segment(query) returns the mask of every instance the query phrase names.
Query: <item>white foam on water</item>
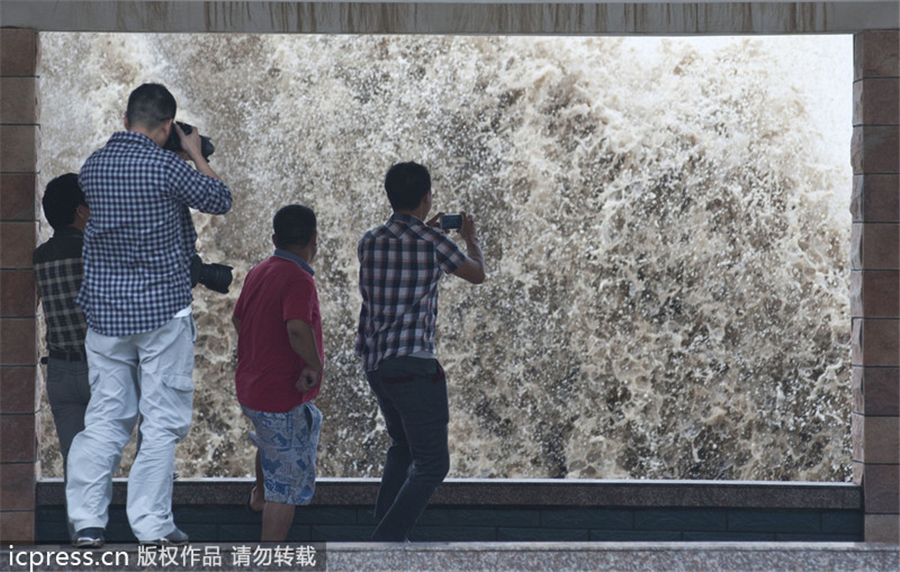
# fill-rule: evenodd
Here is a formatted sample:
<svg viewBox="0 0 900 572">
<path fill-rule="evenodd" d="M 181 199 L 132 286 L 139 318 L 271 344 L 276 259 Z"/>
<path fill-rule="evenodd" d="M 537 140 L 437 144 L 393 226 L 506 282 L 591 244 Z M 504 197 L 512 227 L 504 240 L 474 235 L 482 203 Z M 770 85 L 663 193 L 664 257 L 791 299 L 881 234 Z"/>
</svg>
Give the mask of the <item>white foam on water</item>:
<svg viewBox="0 0 900 572">
<path fill-rule="evenodd" d="M 850 478 L 849 220 L 852 46 L 849 36 L 718 38 L 595 38 L 42 34 L 42 178 L 78 169 L 88 154 L 121 127 L 127 93 L 144 81 L 159 81 L 171 88 L 179 103 L 179 119 L 195 124 L 217 144 L 212 164 L 232 188 L 236 206 L 225 218 L 195 215 L 204 259 L 235 265 L 236 282 L 227 296 L 197 288 L 194 306 L 198 327 L 195 426 L 179 450 L 178 469 L 183 476 L 240 476 L 252 474 L 252 448 L 233 391 L 235 336 L 228 321 L 244 275 L 270 252 L 270 217 L 284 203 L 303 202 L 318 212 L 321 242 L 316 267 L 326 333 L 327 381 L 318 405 L 326 416 L 319 452 L 320 476 L 378 476 L 387 439 L 353 349 L 359 302 L 355 250 L 357 237 L 390 214 L 380 181 L 392 162 L 415 159 L 428 165 L 434 177 L 436 209 L 475 212 L 490 272 L 487 283 L 475 288 L 449 276 L 442 285 L 438 351 L 450 378 L 452 477 L 691 478 L 836 481 Z M 43 429 L 44 475 L 61 475 L 51 422 Z"/>
</svg>

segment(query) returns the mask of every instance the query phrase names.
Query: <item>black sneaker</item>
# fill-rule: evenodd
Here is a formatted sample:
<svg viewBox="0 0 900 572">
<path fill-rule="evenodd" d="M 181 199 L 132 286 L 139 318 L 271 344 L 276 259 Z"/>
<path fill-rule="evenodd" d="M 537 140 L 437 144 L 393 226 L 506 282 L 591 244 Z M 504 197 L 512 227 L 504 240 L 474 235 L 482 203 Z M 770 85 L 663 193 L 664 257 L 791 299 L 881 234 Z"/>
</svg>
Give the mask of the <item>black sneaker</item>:
<svg viewBox="0 0 900 572">
<path fill-rule="evenodd" d="M 141 540 L 139 544 L 144 545 L 169 546 L 176 546 L 188 544 L 189 540 L 188 535 L 176 527 L 174 530 L 164 537 L 156 540 Z"/>
<path fill-rule="evenodd" d="M 79 548 L 98 548 L 104 546 L 104 529 L 100 528 L 87 528 L 78 531 L 74 536 L 72 543 L 73 546 Z"/>
</svg>

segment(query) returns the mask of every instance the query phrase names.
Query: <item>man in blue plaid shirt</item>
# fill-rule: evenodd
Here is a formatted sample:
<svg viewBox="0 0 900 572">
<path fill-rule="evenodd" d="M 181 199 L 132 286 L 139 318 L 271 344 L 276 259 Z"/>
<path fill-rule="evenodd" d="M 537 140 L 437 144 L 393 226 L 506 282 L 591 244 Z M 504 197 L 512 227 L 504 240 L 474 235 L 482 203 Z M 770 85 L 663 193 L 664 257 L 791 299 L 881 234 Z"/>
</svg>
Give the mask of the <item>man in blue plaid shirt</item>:
<svg viewBox="0 0 900 572">
<path fill-rule="evenodd" d="M 76 436 L 69 451 L 67 493 L 69 518 L 76 532 L 73 543 L 76 547 L 101 547 L 108 516 L 112 477 L 140 413 L 141 446 L 129 474 L 127 512 L 132 531 L 141 543 L 184 544 L 189 538 L 173 524 L 171 502 L 175 444 L 187 434 L 191 423 L 193 388 L 193 342 L 197 334 L 191 312 L 190 262 L 196 237 L 189 208 L 212 214 L 225 214 L 231 207 L 232 195 L 203 157 L 198 129 L 186 135 L 174 121 L 177 103 L 171 93 L 160 84 L 143 84 L 130 94 L 125 119 L 125 130 L 114 134 L 102 148 L 92 154 L 82 167 L 79 180 L 92 213 L 84 237 L 84 279 L 77 301 L 84 311 L 88 326 L 85 343 L 92 396 L 85 415 L 85 429 Z M 163 149 L 172 129 L 176 130 L 185 154 L 196 165 L 194 170 L 179 154 Z"/>
<path fill-rule="evenodd" d="M 371 540 L 401 542 L 406 541 L 434 491 L 449 471 L 448 427 L 449 417 L 446 377 L 435 355 L 434 338 L 437 314 L 438 283 L 442 275 L 451 273 L 477 285 L 485 279 L 484 262 L 473 218 L 462 212 L 462 227 L 457 231 L 467 246 L 467 255 L 437 225 L 442 212 L 424 223 L 432 206 L 431 176 L 424 166 L 411 162 L 394 165 L 387 173 L 384 186 L 394 212 L 387 223 L 367 232 L 357 244 L 360 265 L 359 286 L 362 297 L 356 351 L 362 360 L 368 381 L 380 407 L 392 445 L 388 451 L 375 508 L 375 518 L 379 521 Z"/>
</svg>

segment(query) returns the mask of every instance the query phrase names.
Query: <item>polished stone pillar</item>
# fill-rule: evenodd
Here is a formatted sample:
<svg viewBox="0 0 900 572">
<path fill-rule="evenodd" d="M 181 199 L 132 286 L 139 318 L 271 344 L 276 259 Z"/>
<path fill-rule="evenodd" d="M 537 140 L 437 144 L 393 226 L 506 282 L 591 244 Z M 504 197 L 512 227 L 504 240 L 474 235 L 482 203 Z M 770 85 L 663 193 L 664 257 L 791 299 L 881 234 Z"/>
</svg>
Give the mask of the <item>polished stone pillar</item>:
<svg viewBox="0 0 900 572">
<path fill-rule="evenodd" d="M 876 30 L 857 33 L 854 38 L 854 95 L 852 152 L 853 180 L 852 210 L 851 282 L 853 411 L 852 417 L 854 480 L 864 487 L 865 519 L 865 541 L 900 543 L 900 387 L 900 30 Z"/>
<path fill-rule="evenodd" d="M 36 291 L 31 258 L 37 239 L 37 166 L 40 143 L 39 108 L 37 95 L 39 47 L 37 31 L 29 29 L 0 29 L 0 168 L 0 539 L 5 543 L 34 543 L 36 473 L 37 469 L 37 364 Z"/>
</svg>

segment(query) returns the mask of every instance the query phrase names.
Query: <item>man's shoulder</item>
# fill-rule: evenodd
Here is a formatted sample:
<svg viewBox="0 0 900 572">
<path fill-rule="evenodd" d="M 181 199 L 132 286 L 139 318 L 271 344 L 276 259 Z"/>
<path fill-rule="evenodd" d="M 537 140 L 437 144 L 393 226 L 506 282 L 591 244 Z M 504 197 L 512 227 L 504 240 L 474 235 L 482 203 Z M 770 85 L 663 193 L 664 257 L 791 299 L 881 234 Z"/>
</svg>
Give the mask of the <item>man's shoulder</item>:
<svg viewBox="0 0 900 572">
<path fill-rule="evenodd" d="M 68 259 L 76 259 L 80 261 L 82 257 L 82 250 L 83 240 L 82 235 L 73 233 L 61 235 L 57 234 L 38 246 L 33 252 L 32 261 L 35 265 L 58 261 Z"/>
<path fill-rule="evenodd" d="M 273 257 L 268 257 L 257 264 L 251 268 L 247 274 L 245 281 L 255 279 L 258 275 L 266 273 L 267 269 L 271 266 Z"/>
<path fill-rule="evenodd" d="M 270 256 L 252 268 L 247 275 L 247 280 L 264 274 L 266 279 L 273 278 L 280 278 L 286 280 L 307 280 L 314 283 L 313 277 L 296 263 L 292 261 L 276 256 Z"/>
<path fill-rule="evenodd" d="M 410 234 L 413 240 L 428 242 L 432 247 L 441 252 L 459 250 L 457 243 L 443 230 L 435 227 L 431 227 L 423 224 L 412 228 Z"/>
<path fill-rule="evenodd" d="M 360 242 L 367 242 L 382 239 L 391 239 L 413 241 L 417 240 L 438 241 L 451 240 L 439 229 L 428 226 L 423 223 L 415 224 L 410 224 L 406 221 L 392 219 L 386 223 L 373 228 L 369 230 L 360 238 Z"/>
<path fill-rule="evenodd" d="M 51 247 L 49 240 L 37 246 L 37 247 L 34 251 L 32 257 L 32 261 L 34 265 L 40 264 L 48 261 Z"/>
<path fill-rule="evenodd" d="M 371 228 L 362 235 L 362 239 L 370 238 L 374 238 L 382 235 L 390 233 L 390 229 L 388 224 L 382 224 Z"/>
<path fill-rule="evenodd" d="M 442 230 L 438 228 L 425 225 L 422 225 L 420 228 L 416 229 L 419 234 L 428 240 L 441 242 L 448 241 L 453 242 L 453 240 Z"/>
<path fill-rule="evenodd" d="M 96 163 L 100 163 L 121 158 L 150 160 L 162 162 L 169 162 L 178 157 L 175 154 L 160 147 L 148 137 L 138 133 L 127 131 L 115 132 L 107 141 L 106 144 L 93 152 L 84 163 L 83 169 Z"/>
<path fill-rule="evenodd" d="M 390 234 L 387 228 L 387 225 L 380 225 L 370 229 L 361 236 L 358 242 L 358 247 L 361 248 L 374 243 L 389 235 Z"/>
</svg>

